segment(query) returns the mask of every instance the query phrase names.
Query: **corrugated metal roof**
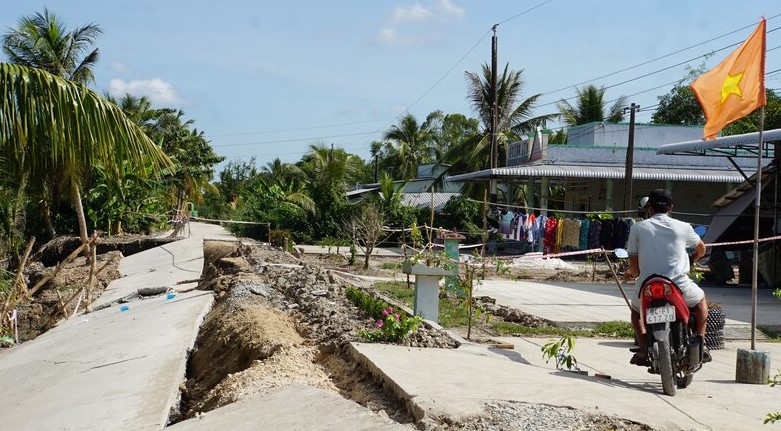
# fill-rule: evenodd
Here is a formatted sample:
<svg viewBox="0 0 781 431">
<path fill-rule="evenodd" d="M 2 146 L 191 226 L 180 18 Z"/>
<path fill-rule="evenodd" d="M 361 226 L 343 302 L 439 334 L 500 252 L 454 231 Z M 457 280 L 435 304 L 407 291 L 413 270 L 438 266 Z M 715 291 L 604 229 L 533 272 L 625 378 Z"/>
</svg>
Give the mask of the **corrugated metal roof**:
<svg viewBox="0 0 781 431">
<path fill-rule="evenodd" d="M 584 178 L 623 179 L 625 175 L 625 169 L 623 165 L 601 166 L 540 164 L 490 169 L 446 177 L 446 181 L 487 181 L 491 178 L 503 179 L 514 178 L 543 177 L 556 178 Z M 634 166 L 631 178 L 635 180 L 650 180 L 731 183 L 741 183 L 745 178 L 735 170 L 713 170 L 684 168 L 658 167 L 642 167 Z"/>
<path fill-rule="evenodd" d="M 431 206 L 432 194 L 430 193 L 403 193 L 401 196 L 401 201 L 404 205 L 417 207 L 419 208 L 423 207 L 427 208 Z M 441 211 L 445 204 L 454 196 L 459 196 L 461 193 L 449 193 L 433 192 L 434 208 L 435 211 Z"/>
<path fill-rule="evenodd" d="M 709 150 L 723 150 L 727 149 L 738 150 L 744 150 L 748 153 L 752 151 L 755 156 L 759 137 L 759 132 L 743 134 L 722 137 L 712 140 L 698 140 L 667 144 L 663 145 L 657 150 L 657 154 L 696 153 L 703 154 Z M 763 143 L 772 143 L 781 141 L 781 129 L 774 129 L 763 132 Z"/>
</svg>

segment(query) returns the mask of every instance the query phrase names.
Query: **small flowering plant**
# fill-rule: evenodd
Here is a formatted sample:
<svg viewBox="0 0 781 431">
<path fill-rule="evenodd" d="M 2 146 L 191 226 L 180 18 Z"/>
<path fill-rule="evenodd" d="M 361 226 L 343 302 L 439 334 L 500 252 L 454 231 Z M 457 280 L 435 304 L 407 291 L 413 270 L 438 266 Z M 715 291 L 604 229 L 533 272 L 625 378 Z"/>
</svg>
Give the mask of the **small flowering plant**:
<svg viewBox="0 0 781 431">
<path fill-rule="evenodd" d="M 386 341 L 387 342 L 397 342 L 402 340 L 407 334 L 416 330 L 422 321 L 421 317 L 417 316 L 411 317 L 402 312 L 395 312 L 392 306 L 382 311 L 382 318 L 375 321 L 375 329 L 361 331 L 361 335 L 370 340 L 376 342 Z"/>
</svg>

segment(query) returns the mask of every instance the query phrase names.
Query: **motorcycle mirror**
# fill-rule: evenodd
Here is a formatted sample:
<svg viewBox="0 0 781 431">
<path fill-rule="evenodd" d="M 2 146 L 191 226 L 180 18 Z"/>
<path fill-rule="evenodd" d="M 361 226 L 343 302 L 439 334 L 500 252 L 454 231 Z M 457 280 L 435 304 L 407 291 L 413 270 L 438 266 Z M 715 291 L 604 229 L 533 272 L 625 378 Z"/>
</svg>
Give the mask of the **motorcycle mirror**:
<svg viewBox="0 0 781 431">
<path fill-rule="evenodd" d="M 616 258 L 623 259 L 628 258 L 628 252 L 624 249 L 620 248 L 616 248 L 613 252 Z"/>
</svg>

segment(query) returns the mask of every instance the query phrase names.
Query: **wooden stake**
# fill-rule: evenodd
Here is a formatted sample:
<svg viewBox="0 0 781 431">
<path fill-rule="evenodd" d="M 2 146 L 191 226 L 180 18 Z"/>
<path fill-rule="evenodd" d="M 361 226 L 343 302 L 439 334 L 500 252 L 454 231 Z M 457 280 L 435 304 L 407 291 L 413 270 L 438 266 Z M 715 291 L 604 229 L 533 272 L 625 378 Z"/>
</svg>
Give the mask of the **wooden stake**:
<svg viewBox="0 0 781 431">
<path fill-rule="evenodd" d="M 85 309 L 86 313 L 91 311 L 91 296 L 92 286 L 95 274 L 96 264 L 96 260 L 97 238 L 95 241 L 90 247 L 92 252 L 91 255 L 91 264 L 90 271 L 86 287 Z"/>
<path fill-rule="evenodd" d="M 53 278 L 63 269 L 65 265 L 71 262 L 84 248 L 88 246 L 94 242 L 94 240 L 84 243 L 83 243 L 75 250 L 62 261 L 55 269 L 52 273 L 45 277 L 37 283 L 30 290 L 27 295 L 28 297 L 32 297 L 40 288 Z"/>
<path fill-rule="evenodd" d="M 27 244 L 26 250 L 21 261 L 16 275 L 10 291 L 0 311 L 0 325 L 1 327 L 9 308 L 12 298 L 15 300 L 20 295 L 16 295 L 17 285 L 24 296 L 28 293 L 26 285 L 22 280 L 23 271 L 35 240 L 35 237 L 32 237 Z"/>
</svg>

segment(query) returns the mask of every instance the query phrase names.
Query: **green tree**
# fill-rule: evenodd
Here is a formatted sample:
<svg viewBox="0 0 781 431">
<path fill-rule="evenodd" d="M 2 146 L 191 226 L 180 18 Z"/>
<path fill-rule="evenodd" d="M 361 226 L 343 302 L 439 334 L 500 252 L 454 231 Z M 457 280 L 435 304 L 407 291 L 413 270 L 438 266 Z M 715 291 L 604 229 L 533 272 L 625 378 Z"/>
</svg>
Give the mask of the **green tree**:
<svg viewBox="0 0 781 431">
<path fill-rule="evenodd" d="M 118 107 L 82 85 L 61 78 L 42 70 L 18 65 L 0 64 L 0 144 L 3 154 L 13 155 L 11 163 L 27 175 L 31 182 L 46 182 L 48 177 L 34 175 L 46 168 L 59 170 L 69 186 L 71 201 L 77 211 L 80 236 L 83 243 L 88 241 L 87 227 L 82 204 L 81 188 L 83 181 L 94 166 L 99 163 L 109 172 L 116 172 L 124 161 L 140 173 L 144 172 L 148 162 L 153 165 L 153 172 L 171 167 L 171 162 L 162 150 L 153 143 L 136 124 L 129 120 Z"/>
<path fill-rule="evenodd" d="M 669 93 L 657 97 L 659 103 L 657 108 L 652 117 L 653 123 L 660 124 L 687 125 L 705 125 L 705 119 L 703 111 L 695 95 L 689 85 L 701 74 L 705 72 L 705 61 L 696 68 L 687 65 L 685 76 L 673 86 Z"/>
<path fill-rule="evenodd" d="M 447 114 L 442 118 L 441 122 L 432 128 L 434 145 L 434 160 L 442 162 L 449 163 L 448 155 L 451 147 L 456 146 L 462 143 L 472 141 L 480 134 L 480 122 L 475 118 L 469 118 L 462 114 Z"/>
<path fill-rule="evenodd" d="M 99 50 L 93 46 L 101 31 L 97 25 L 89 24 L 69 31 L 64 23 L 47 8 L 43 12 L 21 18 L 16 28 L 11 30 L 3 36 L 3 51 L 12 63 L 39 69 L 68 80 L 83 83 L 91 82 L 94 78 L 92 69 L 99 57 Z M 40 198 L 42 215 L 48 236 L 52 238 L 55 234 L 50 208 L 59 206 L 62 194 L 61 187 L 68 179 L 62 176 L 67 167 L 36 164 L 37 170 L 27 174 L 37 178 L 47 178 L 47 181 L 34 181 L 28 185 L 33 196 Z M 50 137 L 45 134 L 36 138 L 43 151 L 52 152 L 54 148 L 47 144 Z M 17 184 L 22 191 L 26 190 L 28 183 L 22 182 Z"/>
<path fill-rule="evenodd" d="M 96 24 L 90 24 L 68 31 L 66 25 L 53 13 L 45 8 L 43 12 L 20 18 L 17 28 L 11 30 L 3 36 L 3 50 L 12 63 L 38 68 L 65 79 L 82 83 L 94 81 L 92 69 L 99 57 L 99 50 L 92 47 L 102 30 Z"/>
<path fill-rule="evenodd" d="M 523 70 L 509 70 L 509 63 L 497 78 L 496 87 L 497 124 L 496 135 L 500 167 L 505 164 L 506 144 L 518 139 L 520 134 L 533 131 L 537 126 L 541 126 L 548 120 L 555 118 L 555 114 L 533 116 L 534 105 L 541 95 L 537 94 L 525 99 L 521 99 L 524 82 L 522 75 Z M 494 100 L 491 90 L 492 75 L 490 65 L 484 64 L 482 68 L 482 75 L 472 72 L 465 72 L 468 88 L 468 98 L 483 127 L 478 134 L 451 146 L 447 159 L 452 162 L 451 172 L 466 172 L 490 167 L 491 150 L 490 145 L 491 113 Z"/>
<path fill-rule="evenodd" d="M 418 164 L 432 162 L 432 136 L 430 130 L 430 122 L 436 120 L 441 113 L 436 111 L 428 116 L 427 120 L 420 124 L 412 114 L 408 114 L 401 118 L 398 124 L 393 126 L 383 135 L 384 139 L 389 140 L 396 143 L 401 164 L 402 179 L 412 179 L 416 177 Z"/>
<path fill-rule="evenodd" d="M 626 96 L 620 96 L 609 109 L 606 109 L 605 93 L 606 89 L 603 87 L 597 87 L 594 85 L 588 85 L 577 90 L 576 100 L 574 107 L 567 99 L 561 99 L 557 106 L 564 122 L 571 126 L 579 125 L 594 122 L 621 122 L 623 119 L 623 108 L 626 103 Z"/>
<path fill-rule="evenodd" d="M 354 184 L 356 176 L 360 173 L 362 165 L 360 158 L 340 148 L 329 148 L 324 145 L 310 145 L 310 149 L 298 164 L 307 177 L 306 186 L 306 194 L 311 197 L 317 209 L 317 214 L 315 220 L 315 229 L 321 237 L 344 237 L 341 229 L 347 208 L 346 193 L 348 186 Z"/>
</svg>

